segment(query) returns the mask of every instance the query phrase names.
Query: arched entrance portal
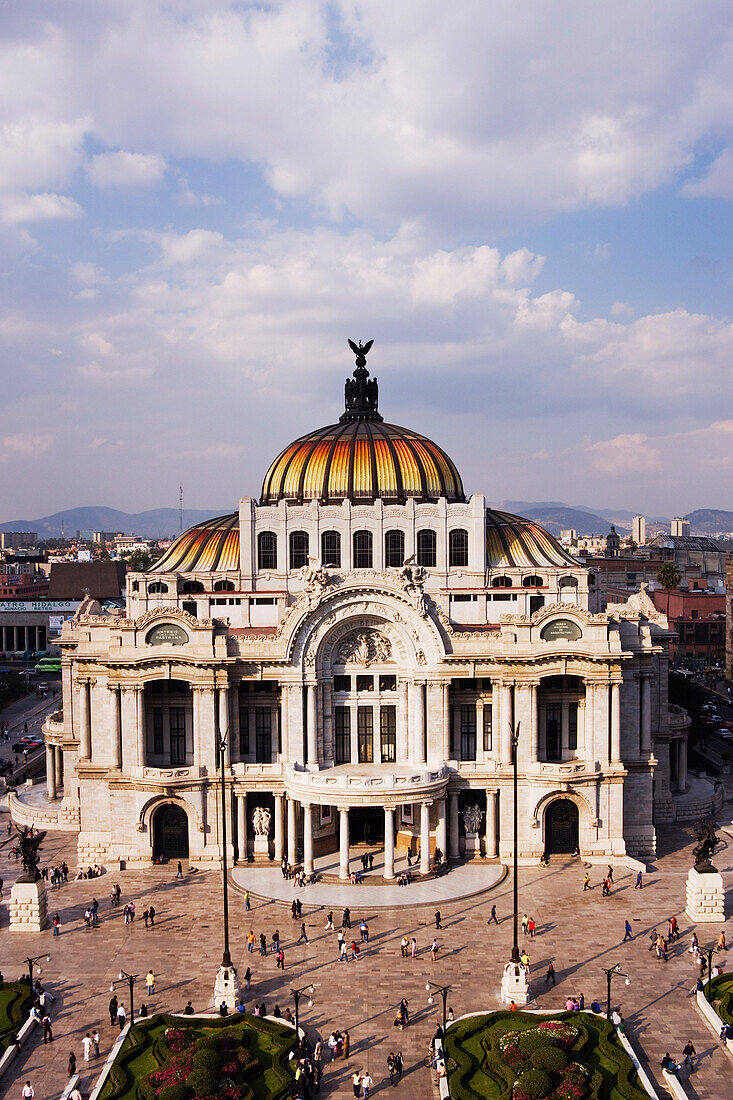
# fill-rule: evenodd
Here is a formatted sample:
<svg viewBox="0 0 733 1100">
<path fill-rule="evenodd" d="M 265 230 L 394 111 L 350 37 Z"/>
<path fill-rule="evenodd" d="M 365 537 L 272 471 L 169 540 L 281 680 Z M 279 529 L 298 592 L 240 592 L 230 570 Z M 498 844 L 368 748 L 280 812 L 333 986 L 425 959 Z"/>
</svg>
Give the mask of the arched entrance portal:
<svg viewBox="0 0 733 1100">
<path fill-rule="evenodd" d="M 545 849 L 548 854 L 571 854 L 578 848 L 579 828 L 579 817 L 577 805 L 569 799 L 561 798 L 552 802 L 546 811 L 545 820 Z"/>
<path fill-rule="evenodd" d="M 165 857 L 171 859 L 179 859 L 188 857 L 189 851 L 188 828 L 188 819 L 184 810 L 178 805 L 171 803 L 165 803 L 155 813 L 153 821 L 153 858 Z"/>
</svg>

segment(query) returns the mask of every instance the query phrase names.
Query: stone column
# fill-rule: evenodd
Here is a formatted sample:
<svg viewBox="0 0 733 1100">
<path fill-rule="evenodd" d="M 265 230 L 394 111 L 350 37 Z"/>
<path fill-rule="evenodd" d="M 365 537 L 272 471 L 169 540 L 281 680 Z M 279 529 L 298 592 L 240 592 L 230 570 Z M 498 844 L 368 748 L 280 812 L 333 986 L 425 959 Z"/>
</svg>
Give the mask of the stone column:
<svg viewBox="0 0 733 1100">
<path fill-rule="evenodd" d="M 237 792 L 237 820 L 239 863 L 246 863 L 248 856 L 248 832 L 247 809 L 247 796 L 246 792 Z"/>
<path fill-rule="evenodd" d="M 297 816 L 296 803 L 292 798 L 288 797 L 287 808 L 287 861 L 293 867 L 296 863 L 297 841 Z"/>
<path fill-rule="evenodd" d="M 486 854 L 487 858 L 494 858 L 498 857 L 498 841 L 497 830 L 498 816 L 497 812 L 498 792 L 492 791 L 487 791 L 486 832 L 485 840 Z"/>
<path fill-rule="evenodd" d="M 309 769 L 317 769 L 318 765 L 317 730 L 317 683 L 308 683 L 307 688 L 307 761 Z"/>
<path fill-rule="evenodd" d="M 447 828 L 446 797 L 439 799 L 437 804 L 438 810 L 438 818 L 436 830 L 436 847 L 441 850 L 443 860 L 447 859 Z"/>
<path fill-rule="evenodd" d="M 334 761 L 334 740 L 333 717 L 333 681 L 330 677 L 322 682 L 322 709 L 323 731 L 323 758 L 325 763 L 332 765 Z"/>
<path fill-rule="evenodd" d="M 43 633 L 43 627 L 37 625 L 36 630 L 36 650 L 41 651 L 46 648 L 44 644 Z"/>
<path fill-rule="evenodd" d="M 609 761 L 609 728 L 610 722 L 609 691 L 610 685 L 599 681 L 595 684 L 594 697 L 594 745 L 595 759 L 600 763 L 601 767 L 607 766 Z"/>
<path fill-rule="evenodd" d="M 651 752 L 651 689 L 650 678 L 648 674 L 642 673 L 640 676 L 640 722 L 641 726 L 640 733 L 640 750 L 642 756 L 648 756 Z"/>
<path fill-rule="evenodd" d="M 135 693 L 136 735 L 137 763 L 137 768 L 143 768 L 145 764 L 145 719 L 144 696 L 144 688 L 141 686 L 134 689 Z M 193 740 L 195 746 L 195 723 L 194 721 Z M 196 697 L 194 693 L 194 716 L 195 714 L 195 699 Z"/>
<path fill-rule="evenodd" d="M 291 685 L 287 683 L 280 683 L 280 711 L 281 733 L 282 755 L 285 760 L 291 761 L 289 736 L 290 734 L 290 717 L 289 713 L 290 701 Z"/>
<path fill-rule="evenodd" d="M 530 758 L 532 763 L 538 762 L 539 758 L 539 685 L 536 681 L 527 686 L 530 693 L 530 728 L 531 732 L 530 751 Z"/>
<path fill-rule="evenodd" d="M 226 747 L 224 751 L 224 763 L 227 768 L 230 766 L 232 757 L 231 750 L 231 744 L 229 734 L 229 692 L 228 685 L 220 688 L 218 695 L 218 717 L 219 735 L 226 743 Z"/>
<path fill-rule="evenodd" d="M 303 804 L 304 822 L 304 862 L 303 860 L 305 874 L 309 876 L 313 874 L 313 835 L 312 804 Z"/>
<path fill-rule="evenodd" d="M 108 685 L 111 698 L 111 766 L 120 770 L 122 763 L 121 724 L 121 709 L 120 690 L 117 685 Z"/>
<path fill-rule="evenodd" d="M 420 874 L 427 874 L 430 867 L 430 802 L 421 802 L 420 830 Z"/>
<path fill-rule="evenodd" d="M 342 880 L 348 880 L 349 876 L 349 812 L 348 808 L 340 809 L 340 832 L 339 855 L 339 878 Z"/>
<path fill-rule="evenodd" d="M 398 688 L 397 733 L 397 761 L 402 764 L 409 760 L 409 731 L 408 721 L 409 717 L 408 704 L 408 686 L 407 681 L 400 680 Z"/>
<path fill-rule="evenodd" d="M 621 685 L 618 683 L 612 683 L 611 688 L 611 763 L 616 764 L 621 763 L 621 731 L 620 708 L 620 695 Z"/>
<path fill-rule="evenodd" d="M 448 855 L 451 860 L 457 860 L 460 854 L 459 835 L 458 800 L 458 794 L 452 791 L 449 796 L 449 828 L 450 832 L 449 849 Z"/>
<path fill-rule="evenodd" d="M 426 763 L 425 742 L 425 684 L 421 682 L 413 683 L 412 701 L 413 721 L 413 736 L 412 759 L 414 763 Z"/>
<path fill-rule="evenodd" d="M 47 798 L 50 800 L 55 800 L 57 796 L 56 767 L 55 753 L 54 746 L 46 743 L 46 762 Z"/>
<path fill-rule="evenodd" d="M 88 762 L 91 758 L 91 731 L 90 708 L 90 681 L 81 680 L 80 683 L 80 731 L 79 760 Z"/>
<path fill-rule="evenodd" d="M 395 844 L 394 829 L 394 808 L 385 806 L 384 813 L 385 858 L 385 866 L 384 877 L 389 880 L 394 879 L 395 875 L 394 866 Z"/>
<path fill-rule="evenodd" d="M 277 862 L 281 862 L 284 852 L 284 795 L 275 793 L 275 803 L 274 842 L 274 857 Z"/>
<path fill-rule="evenodd" d="M 499 732 L 501 749 L 501 762 L 508 765 L 512 764 L 512 727 L 513 723 L 512 686 L 508 684 L 502 684 L 500 689 L 501 697 L 500 715 L 501 727 Z"/>
<path fill-rule="evenodd" d="M 680 793 L 684 793 L 686 786 L 687 762 L 687 740 L 685 739 L 678 742 L 678 767 L 677 771 L 678 779 L 678 789 Z"/>
<path fill-rule="evenodd" d="M 443 726 L 443 760 L 447 762 L 450 758 L 451 729 L 450 728 L 450 680 L 442 683 Z"/>
</svg>

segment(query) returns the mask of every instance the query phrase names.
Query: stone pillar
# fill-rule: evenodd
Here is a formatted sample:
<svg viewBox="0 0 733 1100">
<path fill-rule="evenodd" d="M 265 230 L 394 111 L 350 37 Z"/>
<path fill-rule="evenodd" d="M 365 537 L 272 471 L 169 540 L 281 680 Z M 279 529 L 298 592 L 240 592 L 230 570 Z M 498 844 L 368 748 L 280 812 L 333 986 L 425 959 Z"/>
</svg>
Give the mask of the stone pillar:
<svg viewBox="0 0 733 1100">
<path fill-rule="evenodd" d="M 144 688 L 141 686 L 135 689 L 136 733 L 137 763 L 137 768 L 143 768 L 145 764 L 145 718 L 144 695 Z M 194 693 L 194 717 L 193 742 L 195 746 L 196 731 L 195 727 L 196 697 Z"/>
<path fill-rule="evenodd" d="M 687 760 L 687 740 L 685 739 L 678 742 L 678 767 L 677 771 L 678 777 L 678 789 L 680 793 L 684 793 L 686 788 Z"/>
<path fill-rule="evenodd" d="M 55 800 L 57 796 L 56 767 L 55 753 L 54 746 L 46 743 L 46 763 L 47 797 L 50 800 Z"/>
<path fill-rule="evenodd" d="M 290 703 L 291 685 L 287 683 L 280 683 L 280 713 L 281 735 L 282 755 L 284 760 L 290 760 L 290 745 L 289 741 L 290 731 L 290 718 L 289 711 Z"/>
<path fill-rule="evenodd" d="M 621 685 L 618 683 L 612 683 L 611 688 L 611 763 L 616 764 L 621 763 L 621 738 L 620 697 Z"/>
<path fill-rule="evenodd" d="M 485 846 L 487 858 L 498 858 L 498 837 L 497 833 L 498 815 L 497 810 L 498 796 L 498 792 L 494 791 L 486 791 L 487 802 Z"/>
<path fill-rule="evenodd" d="M 444 797 L 438 800 L 438 818 L 436 830 L 436 847 L 441 850 L 443 860 L 447 860 L 447 827 L 446 798 Z"/>
<path fill-rule="evenodd" d="M 218 719 L 219 735 L 226 743 L 226 747 L 224 751 L 224 761 L 225 767 L 229 767 L 231 763 L 231 746 L 229 734 L 229 692 L 228 685 L 220 688 L 218 695 Z"/>
<path fill-rule="evenodd" d="M 394 829 L 394 808 L 389 807 L 384 808 L 385 864 L 384 878 L 389 880 L 394 879 L 395 875 L 394 866 L 395 842 Z"/>
<path fill-rule="evenodd" d="M 501 763 L 508 765 L 512 764 L 512 727 L 514 718 L 513 711 L 512 686 L 508 684 L 502 684 L 500 689 L 501 699 L 500 713 L 501 727 L 499 732 L 501 749 Z"/>
<path fill-rule="evenodd" d="M 237 824 L 238 840 L 239 862 L 246 863 L 248 856 L 248 831 L 247 808 L 247 796 L 246 792 L 238 792 L 236 796 L 237 798 Z"/>
<path fill-rule="evenodd" d="M 334 739 L 333 716 L 333 681 L 330 677 L 322 682 L 322 709 L 323 731 L 323 759 L 326 764 L 333 765 L 334 761 Z"/>
<path fill-rule="evenodd" d="M 425 687 L 423 683 L 417 682 L 411 685 L 411 695 L 410 714 L 412 730 L 412 742 L 411 759 L 413 763 L 422 763 L 426 762 L 425 747 L 425 699 L 424 695 Z"/>
<path fill-rule="evenodd" d="M 113 768 L 120 769 L 122 765 L 121 724 L 121 709 L 120 690 L 117 685 L 108 685 L 111 698 L 111 765 Z"/>
<path fill-rule="evenodd" d="M 201 745 L 201 722 L 202 700 L 202 688 L 194 685 L 193 689 L 193 755 L 195 767 L 200 767 L 202 758 Z"/>
<path fill-rule="evenodd" d="M 400 680 L 398 688 L 397 733 L 397 761 L 402 764 L 409 760 L 409 731 L 408 721 L 409 717 L 408 704 L 408 686 L 407 681 Z"/>
<path fill-rule="evenodd" d="M 427 874 L 430 867 L 430 802 L 421 802 L 420 830 L 420 874 Z"/>
<path fill-rule="evenodd" d="M 63 786 L 63 752 L 60 746 L 56 745 L 54 747 L 55 767 L 56 773 L 57 795 L 58 793 L 58 788 Z"/>
<path fill-rule="evenodd" d="M 530 758 L 532 763 L 538 762 L 539 758 L 539 685 L 536 681 L 529 685 L 530 699 L 530 728 L 531 732 L 530 751 Z"/>
<path fill-rule="evenodd" d="M 349 812 L 348 808 L 340 809 L 340 832 L 339 855 L 339 878 L 342 880 L 348 880 L 349 876 Z"/>
<path fill-rule="evenodd" d="M 600 682 L 595 684 L 594 696 L 595 700 L 594 713 L 594 744 L 595 758 L 600 764 L 602 768 L 608 765 L 609 757 L 610 711 L 609 698 L 610 684 Z"/>
<path fill-rule="evenodd" d="M 304 822 L 304 860 L 303 862 L 305 874 L 309 876 L 313 874 L 313 835 L 312 804 L 303 804 Z"/>
<path fill-rule="evenodd" d="M 91 730 L 90 707 L 90 681 L 80 681 L 80 733 L 79 758 L 82 762 L 91 760 Z"/>
<path fill-rule="evenodd" d="M 287 861 L 291 866 L 295 866 L 296 862 L 297 838 L 297 823 L 296 804 L 294 800 L 289 796 L 287 806 Z"/>
<path fill-rule="evenodd" d="M 451 792 L 449 796 L 449 826 L 450 834 L 448 855 L 451 860 L 457 860 L 460 854 L 459 835 L 458 796 L 456 792 Z"/>
<path fill-rule="evenodd" d="M 651 752 L 651 684 L 649 675 L 643 672 L 640 677 L 640 722 L 641 726 L 640 733 L 640 750 L 642 756 L 648 756 Z"/>
<path fill-rule="evenodd" d="M 284 795 L 275 793 L 275 803 L 274 842 L 274 857 L 277 862 L 281 862 L 284 854 Z"/>
<path fill-rule="evenodd" d="M 450 724 L 450 681 L 445 681 L 442 685 L 443 725 L 443 760 L 447 762 L 450 758 L 451 731 Z"/>
<path fill-rule="evenodd" d="M 318 769 L 317 729 L 317 683 L 308 683 L 307 688 L 307 761 L 309 769 Z"/>
</svg>

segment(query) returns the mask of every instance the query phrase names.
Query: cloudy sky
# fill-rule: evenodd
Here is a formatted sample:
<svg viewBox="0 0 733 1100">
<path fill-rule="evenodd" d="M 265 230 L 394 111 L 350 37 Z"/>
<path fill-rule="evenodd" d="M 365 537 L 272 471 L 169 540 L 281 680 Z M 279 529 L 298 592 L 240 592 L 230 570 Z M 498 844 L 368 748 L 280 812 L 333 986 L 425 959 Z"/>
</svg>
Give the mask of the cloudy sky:
<svg viewBox="0 0 733 1100">
<path fill-rule="evenodd" d="M 11 0 L 0 9 L 0 348 L 4 374 L 0 435 L 0 519 L 29 518 L 76 505 L 104 504 L 130 511 L 175 504 L 181 482 L 187 507 L 233 510 L 240 496 L 258 493 L 267 464 L 290 439 L 339 417 L 345 376 L 353 368 L 346 337 L 376 340 L 370 359 L 386 420 L 431 434 L 456 460 L 468 489 L 491 499 L 555 500 L 676 515 L 699 506 L 733 508 L 733 454 L 731 280 L 733 269 L 733 10 L 729 0 L 457 0 L 385 0 L 267 3 L 137 0 Z"/>
</svg>

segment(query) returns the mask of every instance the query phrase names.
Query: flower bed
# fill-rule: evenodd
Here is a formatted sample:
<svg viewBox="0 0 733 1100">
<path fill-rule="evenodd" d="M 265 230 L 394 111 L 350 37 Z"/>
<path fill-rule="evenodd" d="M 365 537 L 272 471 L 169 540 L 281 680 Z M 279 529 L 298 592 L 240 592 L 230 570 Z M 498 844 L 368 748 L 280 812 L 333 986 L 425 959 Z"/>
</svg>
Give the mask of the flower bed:
<svg viewBox="0 0 733 1100">
<path fill-rule="evenodd" d="M 583 1013 L 563 1013 L 550 1018 L 530 1013 L 502 1011 L 468 1018 L 450 1026 L 446 1038 L 450 1091 L 453 1100 L 594 1100 L 597 1096 L 609 1100 L 641 1100 L 648 1095 L 638 1082 L 634 1066 L 618 1040 L 611 1025 L 603 1018 Z"/>
<path fill-rule="evenodd" d="M 294 1079 L 288 1062 L 294 1039 L 293 1029 L 248 1015 L 206 1020 L 191 1018 L 183 1020 L 165 1015 L 156 1015 L 132 1027 L 115 1061 L 98 1100 L 280 1100 L 288 1095 Z"/>
<path fill-rule="evenodd" d="M 20 982 L 14 983 L 0 983 L 0 1055 L 5 1051 L 16 1033 L 27 1019 L 34 1000 L 28 985 Z"/>
<path fill-rule="evenodd" d="M 711 1001 L 722 1020 L 727 1024 L 733 1025 L 733 973 L 725 973 L 713 980 L 711 988 Z M 707 997 L 707 983 L 704 990 Z"/>
</svg>

